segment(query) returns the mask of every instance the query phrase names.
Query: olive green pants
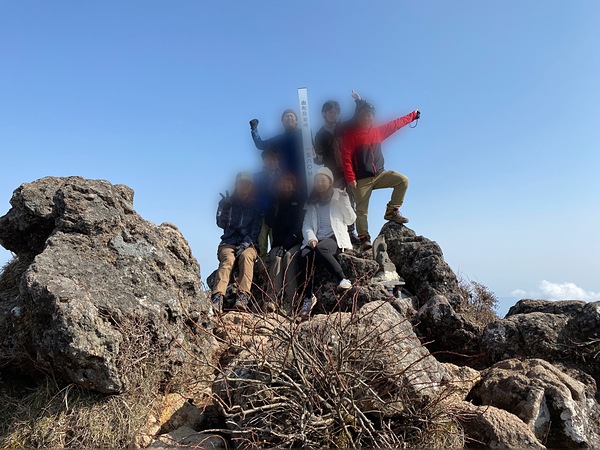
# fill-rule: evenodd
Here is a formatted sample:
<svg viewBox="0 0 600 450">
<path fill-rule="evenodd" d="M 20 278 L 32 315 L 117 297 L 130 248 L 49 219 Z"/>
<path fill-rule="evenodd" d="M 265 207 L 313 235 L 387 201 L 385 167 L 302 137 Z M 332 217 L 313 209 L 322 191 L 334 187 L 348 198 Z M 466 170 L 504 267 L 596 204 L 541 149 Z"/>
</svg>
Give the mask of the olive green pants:
<svg viewBox="0 0 600 450">
<path fill-rule="evenodd" d="M 369 234 L 368 227 L 368 214 L 370 198 L 373 190 L 393 188 L 392 195 L 387 207 L 400 207 L 403 203 L 408 186 L 408 178 L 404 175 L 394 171 L 384 171 L 373 177 L 357 180 L 357 189 L 352 189 L 356 204 L 356 213 L 357 217 L 356 224 L 357 232 L 359 236 L 364 236 Z"/>
</svg>

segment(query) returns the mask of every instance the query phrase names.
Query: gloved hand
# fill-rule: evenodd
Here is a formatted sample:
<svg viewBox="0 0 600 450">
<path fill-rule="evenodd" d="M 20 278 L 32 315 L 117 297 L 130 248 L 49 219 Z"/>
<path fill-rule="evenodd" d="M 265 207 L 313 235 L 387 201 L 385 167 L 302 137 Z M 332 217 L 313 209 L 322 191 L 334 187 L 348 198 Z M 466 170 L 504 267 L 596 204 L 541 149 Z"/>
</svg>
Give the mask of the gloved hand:
<svg viewBox="0 0 600 450">
<path fill-rule="evenodd" d="M 256 130 L 258 126 L 259 122 L 259 120 L 257 119 L 253 119 L 249 121 L 249 122 L 251 129 L 252 130 Z"/>
<path fill-rule="evenodd" d="M 416 115 L 415 120 L 419 120 L 421 115 L 420 109 L 419 111 L 418 109 L 414 112 L 416 112 Z"/>
<path fill-rule="evenodd" d="M 225 195 L 221 193 L 220 194 L 222 198 L 220 202 L 221 204 L 222 209 L 226 210 L 227 209 L 231 208 L 231 198 L 229 192 L 230 191 L 226 191 Z"/>
<path fill-rule="evenodd" d="M 277 251 L 275 255 L 278 257 L 284 257 L 287 251 L 284 247 L 280 247 Z"/>
<path fill-rule="evenodd" d="M 236 257 L 239 257 L 245 250 L 249 248 L 251 244 L 246 242 L 244 242 L 237 247 L 236 252 Z"/>
</svg>

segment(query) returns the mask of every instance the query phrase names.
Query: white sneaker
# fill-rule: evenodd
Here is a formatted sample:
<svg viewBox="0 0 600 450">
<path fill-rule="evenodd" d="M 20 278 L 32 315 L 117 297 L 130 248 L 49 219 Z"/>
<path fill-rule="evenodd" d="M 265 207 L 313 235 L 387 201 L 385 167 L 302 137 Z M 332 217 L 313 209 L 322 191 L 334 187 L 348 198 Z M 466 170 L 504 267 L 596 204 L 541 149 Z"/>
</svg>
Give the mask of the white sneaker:
<svg viewBox="0 0 600 450">
<path fill-rule="evenodd" d="M 338 289 L 341 290 L 348 290 L 352 288 L 352 284 L 350 280 L 346 279 L 342 279 L 344 280 L 341 280 L 338 286 Z"/>
</svg>

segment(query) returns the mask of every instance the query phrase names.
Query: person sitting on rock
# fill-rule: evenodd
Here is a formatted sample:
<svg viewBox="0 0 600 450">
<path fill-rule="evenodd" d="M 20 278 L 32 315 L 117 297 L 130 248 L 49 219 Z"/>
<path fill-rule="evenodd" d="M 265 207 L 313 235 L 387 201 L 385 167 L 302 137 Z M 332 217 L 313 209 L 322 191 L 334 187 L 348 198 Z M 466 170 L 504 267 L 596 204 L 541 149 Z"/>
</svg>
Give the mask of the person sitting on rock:
<svg viewBox="0 0 600 450">
<path fill-rule="evenodd" d="M 261 154 L 263 165 L 262 170 L 254 175 L 256 196 L 259 203 L 261 214 L 265 215 L 274 202 L 274 189 L 276 185 L 278 177 L 282 174 L 279 165 L 279 156 L 277 151 L 273 148 L 269 148 Z M 272 245 L 272 234 L 269 226 L 264 221 L 258 240 L 259 256 L 262 258 L 266 257 L 269 249 L 269 240 Z"/>
<path fill-rule="evenodd" d="M 370 198 L 373 190 L 388 188 L 394 188 L 390 199 L 383 219 L 401 224 L 409 221 L 399 213 L 399 209 L 402 205 L 408 186 L 408 177 L 397 172 L 384 170 L 384 159 L 381 149 L 381 143 L 391 135 L 403 127 L 420 118 L 420 111 L 416 110 L 400 118 L 381 126 L 374 126 L 375 107 L 365 101 L 361 101 L 357 108 L 356 117 L 352 124 L 343 131 L 342 140 L 342 161 L 345 178 L 354 195 L 356 206 L 357 221 L 356 225 L 358 234 L 361 240 L 361 249 L 364 251 L 372 249 L 368 226 L 368 211 Z"/>
<path fill-rule="evenodd" d="M 254 119 L 250 121 L 251 135 L 257 149 L 264 151 L 269 148 L 274 148 L 278 150 L 280 157 L 279 161 L 281 169 L 286 172 L 293 174 L 297 181 L 299 190 L 301 193 L 306 195 L 305 180 L 305 168 L 303 150 L 302 132 L 298 124 L 298 117 L 292 109 L 287 109 L 282 113 L 281 120 L 284 132 L 264 141 L 260 136 L 258 130 L 259 119 Z"/>
<path fill-rule="evenodd" d="M 217 273 L 214 288 L 211 296 L 213 311 L 219 314 L 223 312 L 223 302 L 230 279 L 234 264 L 237 260 L 239 271 L 238 281 L 239 289 L 238 294 L 234 308 L 244 311 L 248 310 L 250 294 L 253 278 L 254 263 L 257 258 L 257 243 L 263 220 L 258 203 L 255 199 L 253 175 L 247 172 L 241 172 L 236 176 L 235 189 L 232 196 L 221 194 L 222 198 L 219 204 L 216 219 L 218 226 L 224 230 L 218 250 L 219 267 Z"/>
<path fill-rule="evenodd" d="M 298 266 L 297 261 L 302 241 L 302 226 L 304 214 L 304 205 L 301 197 L 297 190 L 295 177 L 291 174 L 285 173 L 278 178 L 275 190 L 275 199 L 267 213 L 265 219 L 266 224 L 272 231 L 272 248 L 269 256 L 269 275 L 274 287 L 275 293 L 278 298 L 283 298 L 283 311 L 291 315 L 293 302 L 298 284 Z"/>
<path fill-rule="evenodd" d="M 300 278 L 304 283 L 304 299 L 301 306 L 300 315 L 307 318 L 317 302 L 314 292 L 314 282 L 313 277 L 315 261 L 317 258 L 336 279 L 340 290 L 348 290 L 353 286 L 347 278 L 340 264 L 335 257 L 343 250 L 352 250 L 352 245 L 348 231 L 348 226 L 356 221 L 356 215 L 352 207 L 347 192 L 333 187 L 334 183 L 334 176 L 330 169 L 323 167 L 315 174 L 314 188 L 305 207 L 305 215 L 303 223 L 303 248 L 300 254 L 299 262 Z"/>
</svg>

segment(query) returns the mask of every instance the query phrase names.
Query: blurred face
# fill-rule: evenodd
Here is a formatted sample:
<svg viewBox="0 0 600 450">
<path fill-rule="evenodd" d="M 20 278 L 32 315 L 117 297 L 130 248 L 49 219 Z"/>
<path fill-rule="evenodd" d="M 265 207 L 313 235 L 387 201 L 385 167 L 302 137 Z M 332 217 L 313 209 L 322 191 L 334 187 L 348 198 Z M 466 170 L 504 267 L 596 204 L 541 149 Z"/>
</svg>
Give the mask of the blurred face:
<svg viewBox="0 0 600 450">
<path fill-rule="evenodd" d="M 282 121 L 284 128 L 288 129 L 292 129 L 296 127 L 298 122 L 295 114 L 288 112 L 282 117 Z"/>
<path fill-rule="evenodd" d="M 282 196 L 287 196 L 291 195 L 294 191 L 294 185 L 291 179 L 290 179 L 286 177 L 282 177 L 279 181 L 277 187 L 277 192 Z"/>
<path fill-rule="evenodd" d="M 263 157 L 263 167 L 269 171 L 272 171 L 278 168 L 279 164 L 278 157 L 276 154 L 269 153 Z"/>
<path fill-rule="evenodd" d="M 239 198 L 243 200 L 247 199 L 251 196 L 253 189 L 253 185 L 250 181 L 246 180 L 241 180 L 236 183 L 235 190 L 236 190 L 236 194 Z"/>
<path fill-rule="evenodd" d="M 373 111 L 368 110 L 364 109 L 359 114 L 357 118 L 358 124 L 360 127 L 365 128 L 370 128 L 374 126 L 374 115 Z"/>
<path fill-rule="evenodd" d="M 326 123 L 330 124 L 334 124 L 338 122 L 339 118 L 339 113 L 336 108 L 333 108 L 323 113 L 323 117 Z"/>
<path fill-rule="evenodd" d="M 315 176 L 314 187 L 315 191 L 322 194 L 327 192 L 331 187 L 333 183 L 331 179 L 327 176 L 323 174 L 318 174 Z"/>
</svg>

